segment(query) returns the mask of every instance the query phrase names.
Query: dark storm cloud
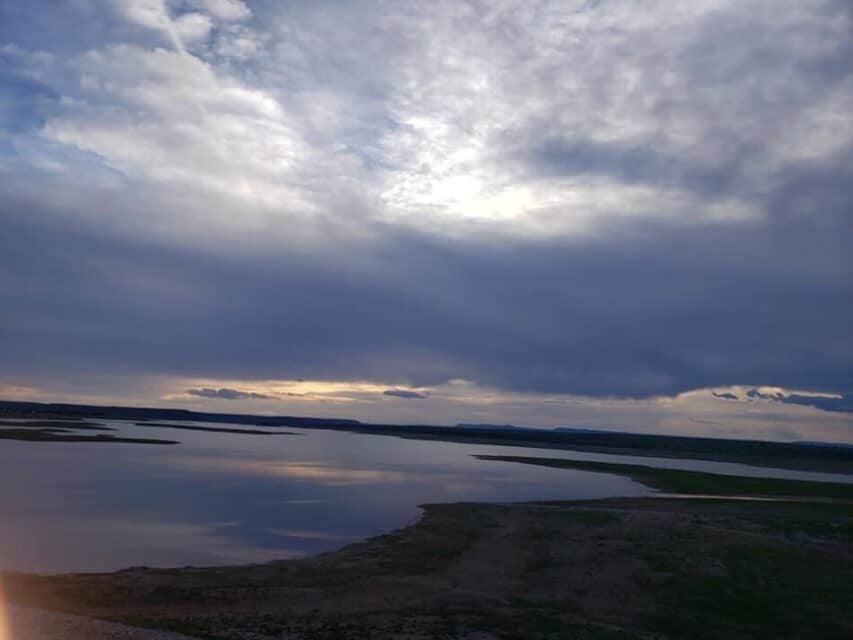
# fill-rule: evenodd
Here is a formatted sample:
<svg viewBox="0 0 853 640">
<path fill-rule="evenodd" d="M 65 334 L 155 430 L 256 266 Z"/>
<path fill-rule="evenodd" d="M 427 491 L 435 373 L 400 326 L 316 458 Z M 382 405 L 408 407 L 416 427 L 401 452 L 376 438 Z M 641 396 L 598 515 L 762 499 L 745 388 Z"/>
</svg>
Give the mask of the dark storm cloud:
<svg viewBox="0 0 853 640">
<path fill-rule="evenodd" d="M 251 392 L 244 391 L 228 388 L 200 388 L 196 389 L 189 389 L 185 392 L 190 395 L 204 398 L 232 400 L 257 399 L 272 399 L 273 396 Z"/>
<path fill-rule="evenodd" d="M 813 234 L 819 230 L 814 227 L 831 228 L 840 235 L 838 240 L 847 241 L 853 231 L 853 216 L 851 212 L 851 198 L 853 194 L 853 148 L 846 147 L 829 157 L 809 162 L 794 163 L 779 172 L 776 187 L 768 195 L 766 207 L 774 222 L 789 231 L 798 226 L 806 233 Z M 838 263 L 849 274 L 851 265 L 849 261 Z"/>
<path fill-rule="evenodd" d="M 814 407 L 825 411 L 832 412 L 850 413 L 853 412 L 853 394 L 846 394 L 839 398 L 834 398 L 806 396 L 791 394 L 780 401 L 789 404 L 795 404 Z"/>
<path fill-rule="evenodd" d="M 681 156 L 669 155 L 650 148 L 626 147 L 618 145 L 579 140 L 550 140 L 531 151 L 529 167 L 541 175 L 605 175 L 625 183 L 648 183 L 656 185 L 672 185 L 688 189 L 702 195 L 715 197 L 725 194 L 734 188 L 739 174 L 738 165 L 730 162 L 720 166 L 698 164 Z"/>
<path fill-rule="evenodd" d="M 769 400 L 781 403 L 814 407 L 828 412 L 849 413 L 853 412 L 853 394 L 848 393 L 844 394 L 839 397 L 829 397 L 795 394 L 769 393 L 763 393 L 755 389 L 750 389 L 746 395 L 752 399 L 758 399 Z"/>
<path fill-rule="evenodd" d="M 58 225 L 57 218 L 4 190 L 3 262 L 3 357 L 10 370 L 57 377 L 85 369 L 256 379 L 293 378 L 403 380 L 419 387 L 461 377 L 510 389 L 640 397 L 706 387 L 755 382 L 785 387 L 843 391 L 853 386 L 849 329 L 853 320 L 853 283 L 842 275 L 848 250 L 831 215 L 808 224 L 777 222 L 771 234 L 761 226 L 624 229 L 618 238 L 587 243 L 554 240 L 505 245 L 443 241 L 406 231 L 387 232 L 380 242 L 310 253 L 236 255 L 227 261 L 205 250 L 176 249 L 90 229 Z M 49 372 L 38 364 L 50 360 Z"/>
<path fill-rule="evenodd" d="M 726 392 L 722 393 L 712 392 L 713 396 L 721 399 L 730 400 L 736 400 L 739 398 L 734 394 Z"/>
<path fill-rule="evenodd" d="M 752 389 L 746 392 L 746 396 L 751 399 L 774 400 L 780 401 L 784 399 L 784 394 L 780 393 L 765 393 L 761 392 L 756 389 Z"/>
<path fill-rule="evenodd" d="M 398 389 L 384 390 L 383 395 L 406 399 L 425 399 L 429 397 L 428 394 L 408 390 Z"/>
</svg>

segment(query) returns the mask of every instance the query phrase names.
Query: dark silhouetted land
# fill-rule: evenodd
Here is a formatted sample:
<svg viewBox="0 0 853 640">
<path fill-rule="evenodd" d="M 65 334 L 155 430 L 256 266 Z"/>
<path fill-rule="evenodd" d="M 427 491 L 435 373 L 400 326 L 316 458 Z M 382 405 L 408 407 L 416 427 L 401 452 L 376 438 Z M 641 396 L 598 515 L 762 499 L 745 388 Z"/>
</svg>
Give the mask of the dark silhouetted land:
<svg viewBox="0 0 853 640">
<path fill-rule="evenodd" d="M 171 445 L 181 444 L 177 441 L 164 439 L 146 438 L 135 438 L 109 435 L 105 434 L 89 435 L 76 434 L 64 429 L 51 428 L 47 429 L 43 428 L 39 429 L 35 428 L 8 429 L 0 428 L 0 440 L 13 440 L 31 442 L 54 442 L 77 443 L 119 443 L 142 444 Z"/>
<path fill-rule="evenodd" d="M 295 433 L 283 431 L 270 431 L 216 427 L 207 427 L 195 425 L 172 424 L 145 422 L 137 422 L 135 426 L 158 428 L 165 428 L 190 431 L 208 432 L 237 434 L 254 435 L 296 435 Z"/>
<path fill-rule="evenodd" d="M 88 422 L 80 420 L 29 420 L 25 421 L 21 420 L 0 420 L 0 428 L 18 428 L 23 427 L 27 428 L 56 429 L 88 430 L 93 431 L 115 431 L 117 430 L 99 423 Z"/>
</svg>

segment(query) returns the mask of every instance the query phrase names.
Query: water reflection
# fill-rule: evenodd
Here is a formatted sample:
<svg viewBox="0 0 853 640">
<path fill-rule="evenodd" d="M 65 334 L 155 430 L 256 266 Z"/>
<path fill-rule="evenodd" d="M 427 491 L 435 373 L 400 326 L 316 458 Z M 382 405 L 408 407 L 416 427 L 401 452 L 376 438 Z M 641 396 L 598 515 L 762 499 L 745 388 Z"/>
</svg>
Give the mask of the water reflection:
<svg viewBox="0 0 853 640">
<path fill-rule="evenodd" d="M 302 481 L 309 481 L 317 484 L 334 486 L 379 483 L 394 483 L 407 482 L 413 475 L 394 471 L 385 471 L 373 469 L 351 469 L 336 467 L 318 462 L 280 462 L 265 460 L 223 460 L 216 458 L 188 458 L 180 462 L 180 466 L 202 472 L 233 472 L 252 475 L 257 475 Z"/>
<path fill-rule="evenodd" d="M 611 459 L 615 456 L 438 442 L 305 429 L 300 436 L 257 436 L 188 431 L 181 431 L 179 447 L 118 444 L 4 442 L 0 448 L 0 569 L 46 572 L 109 570 L 137 565 L 160 566 L 206 565 L 257 562 L 324 551 L 413 522 L 420 513 L 416 505 L 435 502 L 564 499 L 646 495 L 649 490 L 625 478 L 605 474 L 476 460 L 471 454 L 506 454 Z M 159 429 L 115 422 L 110 424 L 129 436 L 158 437 Z M 668 459 L 668 464 L 696 465 Z M 718 463 L 696 463 L 706 469 Z"/>
<path fill-rule="evenodd" d="M 358 536 L 336 534 L 320 531 L 310 531 L 287 529 L 268 529 L 268 533 L 286 538 L 293 538 L 305 540 L 319 540 L 341 542 L 347 542 L 357 540 Z"/>
</svg>

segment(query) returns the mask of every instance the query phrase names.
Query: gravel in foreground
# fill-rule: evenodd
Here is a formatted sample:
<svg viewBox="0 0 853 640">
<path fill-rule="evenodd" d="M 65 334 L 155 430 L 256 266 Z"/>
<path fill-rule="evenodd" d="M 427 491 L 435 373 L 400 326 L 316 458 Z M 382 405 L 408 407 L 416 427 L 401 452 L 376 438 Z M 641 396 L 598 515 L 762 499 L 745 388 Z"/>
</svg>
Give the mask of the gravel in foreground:
<svg viewBox="0 0 853 640">
<path fill-rule="evenodd" d="M 135 628 L 99 621 L 84 617 L 32 608 L 8 605 L 6 610 L 9 626 L 9 640 L 192 640 L 187 636 L 167 632 Z"/>
</svg>

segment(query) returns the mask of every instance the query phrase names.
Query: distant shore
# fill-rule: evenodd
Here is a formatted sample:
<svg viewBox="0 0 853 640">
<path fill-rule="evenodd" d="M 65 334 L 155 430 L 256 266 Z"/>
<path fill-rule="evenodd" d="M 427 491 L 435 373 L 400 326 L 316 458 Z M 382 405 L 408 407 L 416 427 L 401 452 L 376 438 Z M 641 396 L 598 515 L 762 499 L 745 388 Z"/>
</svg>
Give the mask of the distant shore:
<svg viewBox="0 0 853 640">
<path fill-rule="evenodd" d="M 157 422 L 199 422 L 249 425 L 266 429 L 283 427 L 348 431 L 359 433 L 472 444 L 495 445 L 590 452 L 621 455 L 691 459 L 737 463 L 766 467 L 833 473 L 853 474 L 853 447 L 837 446 L 817 443 L 801 444 L 796 443 L 673 436 L 583 430 L 575 431 L 478 426 L 474 428 L 425 425 L 402 425 L 368 424 L 348 419 L 208 413 L 183 410 L 60 404 L 29 403 L 0 401 L 0 421 L 25 418 L 49 420 L 126 420 L 155 426 Z M 80 441 L 92 440 L 84 437 Z"/>
</svg>

